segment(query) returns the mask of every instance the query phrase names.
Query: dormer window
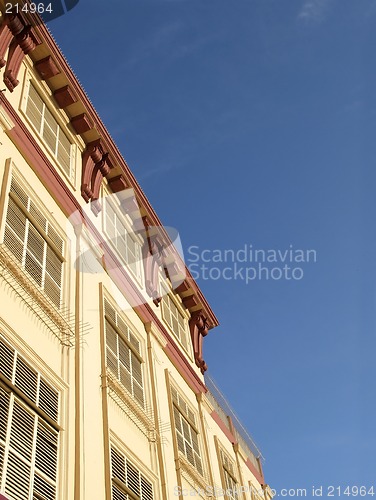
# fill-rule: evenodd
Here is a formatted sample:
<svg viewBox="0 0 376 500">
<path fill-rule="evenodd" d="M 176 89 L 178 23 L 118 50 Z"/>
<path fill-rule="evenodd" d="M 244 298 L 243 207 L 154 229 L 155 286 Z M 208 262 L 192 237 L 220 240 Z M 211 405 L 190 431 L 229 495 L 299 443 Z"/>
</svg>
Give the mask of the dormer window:
<svg viewBox="0 0 376 500">
<path fill-rule="evenodd" d="M 116 248 L 118 254 L 128 267 L 140 283 L 141 277 L 141 247 L 136 238 L 136 235 L 127 226 L 126 219 L 124 215 L 116 204 L 114 200 L 107 199 L 105 205 L 104 229 L 112 246 Z"/>
<path fill-rule="evenodd" d="M 67 177 L 72 180 L 73 173 L 72 170 L 72 160 L 71 155 L 72 145 L 56 119 L 46 105 L 44 101 L 37 91 L 33 84 L 30 81 L 25 112 L 31 123 L 34 127 L 47 148 L 52 154 Z"/>
<path fill-rule="evenodd" d="M 162 299 L 161 303 L 162 307 L 162 316 L 164 320 L 172 331 L 174 335 L 179 341 L 186 351 L 189 352 L 188 333 L 188 320 L 175 302 L 171 295 L 163 285 L 161 291 Z"/>
</svg>

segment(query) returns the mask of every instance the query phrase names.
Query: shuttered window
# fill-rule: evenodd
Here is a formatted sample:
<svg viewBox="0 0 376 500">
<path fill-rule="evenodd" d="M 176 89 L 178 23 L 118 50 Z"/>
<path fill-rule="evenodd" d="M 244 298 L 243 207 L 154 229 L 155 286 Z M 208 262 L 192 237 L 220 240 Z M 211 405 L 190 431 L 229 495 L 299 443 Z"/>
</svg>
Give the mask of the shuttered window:
<svg viewBox="0 0 376 500">
<path fill-rule="evenodd" d="M 57 422 L 59 407 L 59 395 L 36 370 L 31 367 L 13 348 L 0 337 L 0 373 L 6 380 L 0 387 L 0 489 L 15 500 L 56 500 L 57 494 L 58 432 L 50 423 Z M 39 412 L 32 406 L 31 401 L 35 405 Z"/>
<path fill-rule="evenodd" d="M 220 449 L 220 457 L 222 468 L 223 468 L 224 488 L 226 491 L 226 496 L 227 498 L 236 500 L 238 496 L 238 489 L 236 477 L 235 472 L 235 467 L 234 463 L 222 449 Z"/>
<path fill-rule="evenodd" d="M 46 294 L 56 306 L 60 307 L 61 303 L 63 260 L 63 241 L 49 222 L 43 215 L 34 202 L 21 187 L 17 180 L 13 177 L 11 182 L 5 226 L 4 243 L 35 282 Z"/>
<path fill-rule="evenodd" d="M 144 408 L 145 404 L 140 343 L 116 310 L 111 305 L 106 299 L 105 301 L 105 320 L 106 342 L 106 356 L 108 369 L 115 375 L 118 380 L 140 405 Z"/>
<path fill-rule="evenodd" d="M 203 469 L 199 445 L 198 433 L 196 429 L 196 420 L 194 412 L 189 407 L 181 396 L 174 387 L 171 387 L 171 391 L 173 403 L 174 419 L 178 449 L 187 459 L 192 466 L 196 469 L 199 474 L 203 475 Z"/>
<path fill-rule="evenodd" d="M 187 321 L 174 302 L 166 289 L 162 288 L 162 315 L 164 320 L 173 332 L 175 336 L 183 346 L 186 351 L 188 351 Z"/>
<path fill-rule="evenodd" d="M 139 279 L 141 278 L 141 248 L 139 244 L 128 230 L 121 216 L 115 208 L 112 202 L 107 199 L 105 205 L 105 231 L 111 243 L 116 249 L 121 257 L 127 264 L 134 275 Z"/>
<path fill-rule="evenodd" d="M 111 449 L 111 464 L 112 486 L 112 500 L 133 500 L 135 497 L 141 500 L 153 500 L 153 485 L 124 454 L 112 446 Z"/>
<path fill-rule="evenodd" d="M 65 174 L 70 178 L 72 177 L 71 158 L 71 143 L 46 105 L 33 85 L 30 82 L 26 108 L 26 114 L 36 129 L 39 135 L 44 141 L 47 147 L 59 163 Z"/>
</svg>

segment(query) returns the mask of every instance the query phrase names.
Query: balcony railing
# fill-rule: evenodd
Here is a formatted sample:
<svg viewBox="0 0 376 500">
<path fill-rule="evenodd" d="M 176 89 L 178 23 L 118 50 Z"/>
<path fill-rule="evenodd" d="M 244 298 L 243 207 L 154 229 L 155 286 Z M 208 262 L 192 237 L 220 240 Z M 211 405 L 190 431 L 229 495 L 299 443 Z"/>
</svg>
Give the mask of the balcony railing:
<svg viewBox="0 0 376 500">
<path fill-rule="evenodd" d="M 240 420 L 210 375 L 205 374 L 205 383 L 208 390 L 206 395 L 213 407 L 215 411 L 230 432 L 233 433 L 236 440 L 247 455 L 249 459 L 259 473 L 262 475 L 262 469 L 261 465 L 264 461 L 264 457 L 252 438 L 241 422 Z"/>
</svg>

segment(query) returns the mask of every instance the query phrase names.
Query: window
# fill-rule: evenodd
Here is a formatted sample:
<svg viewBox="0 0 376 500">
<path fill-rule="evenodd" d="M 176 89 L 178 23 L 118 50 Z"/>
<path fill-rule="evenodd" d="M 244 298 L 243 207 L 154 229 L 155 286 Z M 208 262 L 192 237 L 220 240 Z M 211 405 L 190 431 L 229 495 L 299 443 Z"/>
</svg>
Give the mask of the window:
<svg viewBox="0 0 376 500">
<path fill-rule="evenodd" d="M 174 387 L 171 387 L 171 391 L 173 404 L 174 418 L 178 449 L 186 458 L 191 465 L 195 468 L 200 475 L 203 475 L 203 469 L 199 446 L 198 433 L 196 429 L 196 420 L 195 415 Z"/>
<path fill-rule="evenodd" d="M 153 500 L 153 485 L 122 453 L 112 446 L 111 449 L 111 465 L 112 487 L 112 500 L 131 500 L 135 498 L 142 500 Z"/>
<path fill-rule="evenodd" d="M 71 179 L 73 175 L 71 165 L 71 143 L 60 127 L 53 115 L 49 110 L 32 83 L 30 83 L 26 107 L 26 114 L 42 139 L 54 157 L 59 163 L 65 174 Z"/>
<path fill-rule="evenodd" d="M 164 320 L 173 332 L 186 351 L 188 351 L 187 326 L 187 321 L 186 319 L 170 296 L 165 288 L 163 286 L 162 291 L 162 315 Z"/>
<path fill-rule="evenodd" d="M 251 499 L 254 500 L 263 500 L 263 497 L 258 494 L 259 488 L 253 485 L 251 481 L 248 482 L 249 490 L 251 495 Z"/>
<path fill-rule="evenodd" d="M 16 179 L 12 178 L 5 225 L 4 244 L 21 264 L 34 281 L 45 293 L 58 308 L 61 303 L 63 260 L 63 241 L 32 200 L 21 187 Z"/>
<path fill-rule="evenodd" d="M 117 379 L 142 407 L 145 408 L 145 403 L 142 370 L 142 361 L 139 341 L 129 328 L 115 309 L 105 299 L 105 321 L 106 343 L 106 357 L 108 369 L 114 374 Z"/>
<path fill-rule="evenodd" d="M 57 496 L 58 431 L 51 423 L 57 422 L 59 409 L 59 395 L 36 370 L 31 367 L 16 351 L 0 338 L 0 372 L 7 380 L 0 385 L 0 490 L 6 492 L 15 500 L 55 500 Z"/>
<path fill-rule="evenodd" d="M 123 260 L 125 261 L 136 278 L 140 280 L 141 276 L 141 261 L 142 261 L 140 244 L 135 240 L 127 229 L 125 223 L 122 218 L 116 210 L 111 202 L 107 198 L 105 205 L 105 232 Z"/>
<path fill-rule="evenodd" d="M 225 452 L 220 448 L 220 456 L 223 473 L 224 482 L 225 484 L 223 486 L 226 491 L 226 497 L 236 500 L 238 495 L 237 490 L 237 482 L 235 474 L 235 467 L 233 462 Z"/>
</svg>

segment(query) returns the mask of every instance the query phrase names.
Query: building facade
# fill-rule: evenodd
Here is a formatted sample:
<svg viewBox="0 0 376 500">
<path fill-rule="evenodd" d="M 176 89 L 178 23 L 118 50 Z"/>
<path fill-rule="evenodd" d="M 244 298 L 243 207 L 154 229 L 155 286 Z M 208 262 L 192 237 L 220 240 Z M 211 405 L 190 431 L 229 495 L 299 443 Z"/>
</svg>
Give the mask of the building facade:
<svg viewBox="0 0 376 500">
<path fill-rule="evenodd" d="M 0 66 L 5 89 L 0 92 L 0 464 L 0 498 L 23 500 L 136 500 L 162 500 L 185 497 L 212 498 L 217 497 L 268 500 L 272 495 L 264 479 L 261 455 L 212 382 L 205 374 L 207 368 L 203 356 L 203 339 L 219 322 L 179 256 L 172 236 L 165 230 L 45 25 L 29 8 L 9 9 L 1 0 Z"/>
</svg>

